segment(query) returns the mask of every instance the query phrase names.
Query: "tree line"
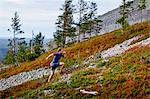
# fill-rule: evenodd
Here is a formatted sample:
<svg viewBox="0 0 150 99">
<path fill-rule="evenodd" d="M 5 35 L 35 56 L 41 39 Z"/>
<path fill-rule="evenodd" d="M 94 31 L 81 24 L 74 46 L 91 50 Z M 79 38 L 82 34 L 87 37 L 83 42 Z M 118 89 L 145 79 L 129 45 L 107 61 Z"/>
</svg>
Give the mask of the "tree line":
<svg viewBox="0 0 150 99">
<path fill-rule="evenodd" d="M 12 22 L 10 29 L 7 30 L 12 33 L 13 37 L 12 39 L 8 39 L 9 43 L 8 46 L 9 48 L 7 53 L 4 59 L 4 63 L 7 64 L 15 64 L 17 65 L 22 62 L 29 61 L 33 60 L 38 57 L 43 53 L 46 51 L 44 50 L 43 45 L 44 37 L 41 32 L 38 34 L 27 43 L 25 39 L 25 38 L 16 37 L 20 34 L 24 33 L 21 29 L 22 24 L 20 22 L 19 16 L 17 12 L 16 11 L 13 18 L 11 18 Z"/>
<path fill-rule="evenodd" d="M 100 31 L 102 27 L 102 19 L 101 21 L 98 14 L 97 16 L 97 4 L 94 2 L 88 2 L 84 0 L 78 0 L 77 4 L 75 5 L 73 4 L 73 0 L 66 0 L 60 9 L 61 13 L 63 14 L 59 15 L 56 21 L 56 30 L 54 33 L 54 40 L 57 46 L 61 47 L 65 47 L 67 37 L 70 38 L 72 43 L 76 42 L 80 42 L 80 37 L 82 34 L 83 38 L 86 38 L 86 35 L 89 35 L 89 37 L 92 37 L 92 33 L 93 34 L 97 35 Z M 29 61 L 33 60 L 38 57 L 43 53 L 45 52 L 43 45 L 44 37 L 41 32 L 35 36 L 27 43 L 24 38 L 20 38 L 16 36 L 23 33 L 24 33 L 21 29 L 22 24 L 20 24 L 20 21 L 19 16 L 17 12 L 15 12 L 14 17 L 10 20 L 12 20 L 11 28 L 7 30 L 12 33 L 13 37 L 12 39 L 8 39 L 9 43 L 9 45 L 8 43 L 9 49 L 5 58 L 4 61 L 5 64 L 17 64 L 22 62 Z M 127 27 L 129 26 L 128 19 L 134 9 L 132 6 L 133 2 L 133 1 L 122 0 L 122 4 L 120 7 L 120 12 L 119 12 L 121 16 L 120 18 L 116 20 L 116 24 L 120 24 L 122 27 L 123 32 L 126 31 Z M 141 13 L 141 23 L 142 21 L 142 15 L 143 11 L 146 7 L 147 0 L 139 0 L 138 9 Z"/>
<path fill-rule="evenodd" d="M 88 34 L 90 38 L 92 34 L 93 34 L 97 35 L 100 31 L 102 28 L 102 19 L 101 21 L 98 14 L 97 16 L 97 4 L 94 2 L 88 2 L 84 0 L 78 0 L 77 4 L 73 5 L 73 0 L 65 0 L 65 1 L 61 8 L 60 9 L 62 13 L 62 14 L 58 16 L 56 23 L 56 32 L 54 32 L 54 39 L 57 45 L 63 47 L 65 46 L 67 37 L 71 39 L 71 42 L 80 42 L 81 34 L 83 37 L 81 38 L 85 39 Z M 132 12 L 136 9 L 133 8 L 133 0 L 132 1 L 122 0 L 122 3 L 120 7 L 120 12 L 119 12 L 121 16 L 120 18 L 116 20 L 116 24 L 120 24 L 122 27 L 122 29 L 124 32 L 129 25 L 128 21 L 128 17 L 130 17 Z M 147 1 L 145 0 L 139 0 L 138 7 L 138 11 L 141 11 L 141 23 L 142 21 L 142 13 L 146 6 Z"/>
<path fill-rule="evenodd" d="M 65 0 L 65 1 L 61 8 L 60 9 L 62 12 L 62 14 L 58 16 L 56 23 L 56 32 L 54 32 L 54 39 L 57 45 L 61 47 L 64 47 L 66 43 L 66 39 L 67 37 L 71 38 L 71 42 L 80 42 L 80 36 L 82 33 L 84 39 L 85 37 L 86 32 L 91 38 L 91 33 L 98 33 L 100 31 L 101 27 L 101 23 L 102 21 L 98 18 L 97 11 L 97 4 L 94 2 L 88 2 L 84 0 L 78 0 L 78 2 L 75 6 L 73 3 L 73 0 Z M 78 38 L 75 38 L 76 37 Z"/>
</svg>

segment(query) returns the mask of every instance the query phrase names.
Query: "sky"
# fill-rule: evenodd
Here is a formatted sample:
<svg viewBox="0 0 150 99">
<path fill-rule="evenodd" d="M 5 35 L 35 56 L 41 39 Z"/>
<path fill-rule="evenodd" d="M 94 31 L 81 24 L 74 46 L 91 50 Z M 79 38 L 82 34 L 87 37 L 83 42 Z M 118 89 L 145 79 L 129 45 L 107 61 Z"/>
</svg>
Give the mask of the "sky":
<svg viewBox="0 0 150 99">
<path fill-rule="evenodd" d="M 20 23 L 22 24 L 21 28 L 25 33 L 17 36 L 19 36 L 29 38 L 31 38 L 32 30 L 36 36 L 40 31 L 45 37 L 46 38 L 53 38 L 53 32 L 55 32 L 55 23 L 58 15 L 62 14 L 61 13 L 60 9 L 65 0 L 0 0 L 0 38 L 10 38 L 14 35 L 12 33 L 7 31 L 10 27 L 11 22 L 11 18 L 15 16 L 14 15 L 15 11 L 17 11 L 20 19 L 21 21 Z M 121 5 L 122 0 L 84 0 L 87 1 L 93 1 L 97 3 L 98 7 L 98 12 L 97 10 L 98 15 L 101 15 L 118 7 Z M 76 4 L 78 0 L 74 0 L 74 4 Z"/>
</svg>

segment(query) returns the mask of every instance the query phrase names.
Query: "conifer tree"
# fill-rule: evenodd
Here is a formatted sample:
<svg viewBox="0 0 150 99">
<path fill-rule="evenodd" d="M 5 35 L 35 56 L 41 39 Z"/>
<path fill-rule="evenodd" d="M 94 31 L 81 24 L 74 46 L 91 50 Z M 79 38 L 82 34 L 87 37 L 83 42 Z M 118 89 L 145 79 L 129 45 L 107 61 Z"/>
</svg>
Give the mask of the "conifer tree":
<svg viewBox="0 0 150 99">
<path fill-rule="evenodd" d="M 103 22 L 98 18 L 97 13 L 97 4 L 95 2 L 91 2 L 89 3 L 89 7 L 88 11 L 89 9 L 86 20 L 85 19 L 85 23 L 88 23 L 84 25 L 87 25 L 88 29 L 87 27 L 85 32 L 89 34 L 91 37 L 92 32 L 93 33 L 97 35 L 100 31 L 102 27 L 100 26 L 102 26 L 101 22 Z"/>
<path fill-rule="evenodd" d="M 19 41 L 23 38 L 17 38 L 16 36 L 20 34 L 24 33 L 21 29 L 22 24 L 21 26 L 19 16 L 17 12 L 16 11 L 13 18 L 11 18 L 12 20 L 11 28 L 7 30 L 13 34 L 13 39 L 8 39 L 9 43 L 8 45 L 10 48 L 9 47 L 10 50 L 8 51 L 11 51 L 6 54 L 8 54 L 8 55 L 6 55 L 6 57 L 9 56 L 9 55 L 10 54 L 11 57 L 12 55 L 13 52 L 13 56 L 14 58 L 11 59 L 15 62 L 10 62 L 13 63 L 17 63 L 17 59 L 16 56 L 18 48 L 18 45 Z M 12 53 L 9 53 L 11 52 L 12 52 Z"/>
<path fill-rule="evenodd" d="M 58 16 L 57 22 L 55 24 L 57 25 L 56 30 L 56 32 L 54 32 L 54 40 L 57 46 L 63 46 L 63 38 L 64 40 L 63 36 L 62 23 L 62 16 Z"/>
<path fill-rule="evenodd" d="M 44 47 L 44 37 L 40 31 L 39 34 L 35 36 L 35 38 L 33 40 L 34 52 L 37 56 L 38 57 L 43 53 L 45 52 Z"/>
<path fill-rule="evenodd" d="M 76 12 L 78 16 L 78 20 L 79 21 L 75 22 L 75 24 L 78 28 L 78 43 L 80 40 L 80 36 L 82 33 L 83 37 L 84 38 L 85 38 L 85 34 L 88 33 L 91 37 L 91 34 L 92 32 L 96 34 L 96 32 L 99 32 L 101 28 L 101 24 L 99 23 L 103 22 L 99 19 L 98 20 L 97 11 L 97 4 L 94 2 L 89 2 L 89 3 L 83 0 L 79 0 L 76 10 Z"/>
<path fill-rule="evenodd" d="M 75 11 L 76 9 L 75 13 L 77 13 L 78 17 L 78 21 L 74 23 L 78 28 L 77 27 L 78 31 L 77 29 L 78 33 L 77 36 L 78 34 L 77 42 L 80 42 L 80 36 L 82 33 L 84 38 L 85 36 L 85 29 L 87 28 L 85 24 L 86 24 L 85 21 L 87 20 L 88 10 L 88 6 L 86 1 L 84 0 L 79 0 L 77 6 L 76 4 L 76 8 Z"/>
<path fill-rule="evenodd" d="M 23 38 L 23 40 L 19 42 L 18 46 L 17 57 L 18 62 L 25 62 L 27 59 L 27 44 L 25 40 Z"/>
<path fill-rule="evenodd" d="M 15 59 L 12 48 L 9 48 L 6 55 L 4 59 L 4 64 L 14 64 L 15 63 Z"/>
<path fill-rule="evenodd" d="M 56 42 L 57 45 L 64 47 L 66 42 L 66 37 L 74 37 L 75 35 L 75 29 L 72 25 L 73 21 L 73 9 L 74 5 L 72 4 L 72 0 L 65 0 L 65 2 L 63 6 L 60 10 L 63 11 L 62 15 L 58 16 L 57 22 L 56 23 L 57 27 L 56 28 L 56 32 L 54 34 L 54 38 Z"/>
<path fill-rule="evenodd" d="M 131 5 L 133 2 L 134 1 L 131 1 L 123 0 L 122 5 L 120 7 L 120 12 L 119 12 L 121 16 L 122 17 L 117 20 L 116 19 L 116 23 L 122 24 L 121 25 L 124 31 L 126 29 L 129 24 L 128 21 L 128 13 L 130 9 Z"/>
<path fill-rule="evenodd" d="M 146 2 L 147 4 L 146 0 L 140 0 L 138 6 L 138 10 L 141 11 L 141 23 L 143 19 L 143 11 L 146 7 Z"/>
</svg>

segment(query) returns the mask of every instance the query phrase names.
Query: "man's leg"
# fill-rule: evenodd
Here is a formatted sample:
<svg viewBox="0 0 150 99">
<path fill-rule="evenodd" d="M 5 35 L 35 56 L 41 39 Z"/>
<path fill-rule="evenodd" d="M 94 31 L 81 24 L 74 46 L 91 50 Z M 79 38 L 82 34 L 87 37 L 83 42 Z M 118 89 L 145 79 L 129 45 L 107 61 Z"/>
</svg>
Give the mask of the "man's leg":
<svg viewBox="0 0 150 99">
<path fill-rule="evenodd" d="M 55 69 L 54 71 L 53 69 L 48 79 L 48 81 L 49 83 L 52 78 L 54 74 Z"/>
<path fill-rule="evenodd" d="M 60 62 L 60 73 L 62 73 L 62 69 L 64 68 L 64 63 L 62 62 Z"/>
</svg>

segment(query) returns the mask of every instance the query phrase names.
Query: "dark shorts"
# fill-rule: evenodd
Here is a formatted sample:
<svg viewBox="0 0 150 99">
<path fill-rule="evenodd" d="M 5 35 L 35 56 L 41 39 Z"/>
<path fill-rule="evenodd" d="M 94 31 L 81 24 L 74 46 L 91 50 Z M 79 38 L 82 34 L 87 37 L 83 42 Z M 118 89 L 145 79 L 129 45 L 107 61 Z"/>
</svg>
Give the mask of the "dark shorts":
<svg viewBox="0 0 150 99">
<path fill-rule="evenodd" d="M 59 66 L 65 64 L 62 62 L 58 62 L 56 63 L 50 63 L 50 65 L 52 68 L 52 70 L 54 70 Z"/>
<path fill-rule="evenodd" d="M 52 70 L 54 70 L 60 65 L 59 61 L 58 63 L 50 63 L 50 65 L 52 68 Z"/>
</svg>

